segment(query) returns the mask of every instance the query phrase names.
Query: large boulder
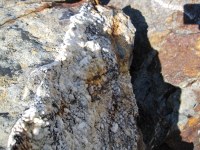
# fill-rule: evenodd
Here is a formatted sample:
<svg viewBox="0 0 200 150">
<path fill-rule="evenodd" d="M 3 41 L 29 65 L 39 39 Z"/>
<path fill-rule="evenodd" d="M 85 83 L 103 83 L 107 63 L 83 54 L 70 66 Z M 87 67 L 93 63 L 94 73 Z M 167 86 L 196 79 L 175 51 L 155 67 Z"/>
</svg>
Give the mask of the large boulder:
<svg viewBox="0 0 200 150">
<path fill-rule="evenodd" d="M 139 108 L 140 117 L 139 121 L 139 125 L 143 133 L 145 143 L 146 143 L 149 149 L 156 149 L 193 150 L 200 150 L 199 133 L 200 127 L 199 123 L 200 119 L 200 95 L 200 66 L 200 48 L 199 17 L 199 11 L 200 9 L 199 0 L 123 0 L 102 0 L 102 3 L 117 8 L 123 9 L 126 14 L 129 15 L 136 29 L 136 34 L 135 39 L 133 61 L 131 69 L 132 79 L 134 90 Z"/>
<path fill-rule="evenodd" d="M 87 2 L 82 1 L 74 4 L 54 3 L 48 2 L 21 1 L 17 0 L 13 1 L 1 0 L 0 7 L 0 94 L 0 145 L 2 149 L 35 149 L 53 150 L 56 149 L 64 150 L 71 149 L 138 149 L 142 143 L 139 132 L 136 125 L 136 118 L 138 114 L 138 110 L 134 96 L 129 71 L 131 60 L 135 29 L 127 16 L 122 13 L 122 11 L 100 6 L 94 6 Z"/>
</svg>

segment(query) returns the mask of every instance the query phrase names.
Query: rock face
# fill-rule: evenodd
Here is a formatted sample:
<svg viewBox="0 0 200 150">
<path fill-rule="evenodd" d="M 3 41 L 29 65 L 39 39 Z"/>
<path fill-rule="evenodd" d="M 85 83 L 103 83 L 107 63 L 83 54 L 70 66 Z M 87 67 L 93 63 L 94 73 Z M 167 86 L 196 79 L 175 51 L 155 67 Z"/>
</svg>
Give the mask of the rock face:
<svg viewBox="0 0 200 150">
<path fill-rule="evenodd" d="M 200 80 L 199 76 L 200 72 L 200 57 L 199 53 L 200 43 L 200 34 L 198 26 L 199 9 L 199 0 L 127 0 L 102 0 L 102 3 L 118 8 L 123 9 L 126 14 L 129 15 L 136 29 L 133 59 L 131 70 L 133 87 L 139 109 L 140 118 L 138 121 L 144 137 L 144 141 L 147 145 L 149 149 L 156 149 L 160 150 L 164 149 L 181 150 L 200 150 L 200 144 L 199 139 L 200 137 L 199 132 L 200 128 L 199 124 L 200 118 L 200 96 Z M 186 18 L 193 20 L 193 24 L 186 21 Z"/>
<path fill-rule="evenodd" d="M 8 148 L 9 149 L 42 149 L 46 150 L 63 149 L 138 149 L 139 133 L 136 124 L 135 118 L 138 113 L 137 107 L 133 92 L 129 70 L 135 30 L 128 17 L 124 15 L 121 11 L 99 6 L 95 7 L 89 3 L 85 2 L 68 5 L 62 5 L 62 3 L 39 3 L 28 1 L 1 1 L 0 18 L 0 71 L 0 99 L 1 103 L 0 108 L 0 145 L 2 149 Z"/>
</svg>

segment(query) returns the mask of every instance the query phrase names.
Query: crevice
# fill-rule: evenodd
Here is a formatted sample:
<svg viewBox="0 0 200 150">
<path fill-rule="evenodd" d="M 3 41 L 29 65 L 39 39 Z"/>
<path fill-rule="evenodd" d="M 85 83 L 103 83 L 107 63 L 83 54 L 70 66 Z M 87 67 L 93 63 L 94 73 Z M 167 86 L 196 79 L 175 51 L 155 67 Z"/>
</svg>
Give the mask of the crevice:
<svg viewBox="0 0 200 150">
<path fill-rule="evenodd" d="M 66 8 L 75 7 L 80 5 L 85 2 L 87 1 L 85 0 L 68 0 L 70 1 L 65 2 L 67 1 L 60 1 L 52 2 L 51 5 L 53 7 Z"/>
<path fill-rule="evenodd" d="M 128 6 L 123 9 L 124 13 L 128 15 L 136 29 L 134 45 L 133 52 L 133 59 L 132 64 L 130 68 L 130 73 L 132 77 L 133 90 L 135 95 L 136 100 L 139 108 L 139 116 L 137 120 L 138 125 L 143 135 L 143 139 L 146 146 L 146 150 L 192 150 L 194 146 L 193 143 L 188 143 L 183 141 L 177 124 L 179 120 L 179 114 L 181 90 L 180 88 L 166 82 L 165 82 L 161 72 L 162 68 L 158 55 L 158 51 L 152 48 L 147 35 L 148 31 L 148 25 L 144 17 L 140 11 L 129 6 Z"/>
</svg>

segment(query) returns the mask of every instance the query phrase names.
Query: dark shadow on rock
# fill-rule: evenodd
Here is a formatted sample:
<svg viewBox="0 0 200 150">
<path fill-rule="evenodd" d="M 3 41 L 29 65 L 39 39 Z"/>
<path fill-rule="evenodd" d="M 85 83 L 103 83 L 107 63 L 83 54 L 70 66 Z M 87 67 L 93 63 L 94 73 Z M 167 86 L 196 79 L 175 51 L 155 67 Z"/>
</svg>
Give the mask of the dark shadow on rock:
<svg viewBox="0 0 200 150">
<path fill-rule="evenodd" d="M 184 13 L 183 18 L 184 24 L 189 24 L 187 25 L 191 24 L 195 25 L 195 24 L 199 26 L 199 30 L 200 28 L 200 4 L 185 4 L 184 7 Z"/>
<path fill-rule="evenodd" d="M 100 2 L 102 5 L 106 5 L 111 1 L 109 0 L 100 0 Z"/>
<path fill-rule="evenodd" d="M 64 0 L 68 3 L 75 3 L 80 1 L 82 0 Z M 61 0 L 60 3 L 63 3 Z M 58 2 L 59 2 L 59 1 L 58 0 Z"/>
<path fill-rule="evenodd" d="M 143 133 L 143 139 L 147 147 L 145 148 L 148 150 L 192 150 L 194 146 L 193 147 L 193 143 L 189 143 L 182 141 L 179 130 L 177 126 L 179 113 L 180 101 L 181 89 L 170 84 L 165 82 L 162 75 L 161 70 L 161 66 L 157 51 L 152 48 L 147 35 L 148 30 L 148 26 L 146 22 L 144 17 L 140 11 L 127 6 L 123 10 L 124 13 L 129 16 L 132 22 L 136 29 L 134 45 L 133 54 L 133 59 L 130 71 L 132 77 L 132 81 L 134 93 L 136 98 L 139 109 L 138 125 Z"/>
</svg>

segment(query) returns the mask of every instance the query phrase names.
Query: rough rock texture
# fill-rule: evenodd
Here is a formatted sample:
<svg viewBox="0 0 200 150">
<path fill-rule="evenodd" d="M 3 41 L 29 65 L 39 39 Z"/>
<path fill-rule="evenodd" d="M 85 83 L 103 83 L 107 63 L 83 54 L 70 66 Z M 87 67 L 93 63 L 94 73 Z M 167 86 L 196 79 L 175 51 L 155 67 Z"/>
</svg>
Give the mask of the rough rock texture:
<svg viewBox="0 0 200 150">
<path fill-rule="evenodd" d="M 9 149 L 40 149 L 48 150 L 59 149 L 63 150 L 72 149 L 133 149 L 138 149 L 139 133 L 136 126 L 135 118 L 138 113 L 137 107 L 133 92 L 129 70 L 133 44 L 135 29 L 128 18 L 120 11 L 99 6 L 94 7 L 88 3 L 80 3 L 68 5 L 45 3 L 38 3 L 30 1 L 11 1 L 1 0 L 0 7 L 0 73 L 0 145 L 3 150 L 7 145 Z"/>
<path fill-rule="evenodd" d="M 148 147 L 148 149 L 156 149 L 160 150 L 164 149 L 183 150 L 200 150 L 200 127 L 199 123 L 200 119 L 200 67 L 200 31 L 198 26 L 199 22 L 199 12 L 200 6 L 198 5 L 189 12 L 187 8 L 188 4 L 196 5 L 200 3 L 200 0 L 114 0 L 102 0 L 102 3 L 111 6 L 123 9 L 126 14 L 129 15 L 136 29 L 133 60 L 131 70 L 133 86 L 140 113 L 139 125 L 143 133 L 144 140 Z M 193 19 L 193 24 L 186 22 L 185 18 Z"/>
</svg>

